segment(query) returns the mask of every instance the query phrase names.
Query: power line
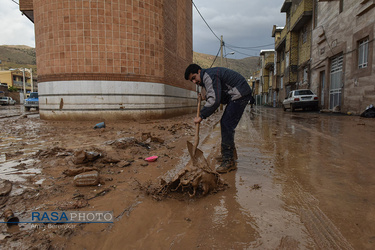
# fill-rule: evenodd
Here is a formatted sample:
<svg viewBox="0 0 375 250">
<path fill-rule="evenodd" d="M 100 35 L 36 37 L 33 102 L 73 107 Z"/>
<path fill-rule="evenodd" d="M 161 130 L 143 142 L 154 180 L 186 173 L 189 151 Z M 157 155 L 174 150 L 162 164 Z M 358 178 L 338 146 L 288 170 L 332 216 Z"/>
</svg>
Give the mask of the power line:
<svg viewBox="0 0 375 250">
<path fill-rule="evenodd" d="M 257 49 L 262 48 L 268 46 L 274 45 L 273 43 L 264 45 L 254 46 L 245 47 L 237 46 L 229 44 L 225 44 L 223 40 L 224 45 L 222 46 L 228 45 L 227 47 L 236 52 L 243 55 L 248 56 L 253 56 L 248 54 L 240 52 L 234 49 L 252 50 L 255 51 Z M 192 3 L 198 13 L 207 26 L 216 38 L 220 41 L 222 41 L 221 40 L 212 29 L 207 22 L 195 4 L 193 0 L 191 0 Z M 216 60 L 217 56 L 216 57 L 214 61 L 211 66 L 212 68 L 212 66 Z"/>
<path fill-rule="evenodd" d="M 228 47 L 236 48 L 240 49 L 253 50 L 251 49 L 262 48 L 268 46 L 274 45 L 274 43 L 270 44 L 256 46 L 248 47 L 241 47 L 233 45 L 227 43 L 227 45 L 229 45 Z"/>
<path fill-rule="evenodd" d="M 211 69 L 216 60 L 218 56 L 221 49 L 221 46 L 220 46 L 216 56 L 212 64 L 211 65 L 210 67 Z"/>
<path fill-rule="evenodd" d="M 220 41 L 221 40 L 215 33 L 208 24 L 202 15 L 193 1 L 193 0 L 192 1 L 192 3 L 199 14 L 207 26 L 218 40 Z"/>
<path fill-rule="evenodd" d="M 239 54 L 240 54 L 251 57 L 252 56 L 254 55 L 250 55 L 245 53 L 240 52 L 237 50 L 233 49 L 233 47 L 227 46 L 229 48 Z"/>
<path fill-rule="evenodd" d="M 19 4 L 19 3 L 13 0 L 10 0 L 13 2 L 17 4 L 18 6 Z"/>
</svg>

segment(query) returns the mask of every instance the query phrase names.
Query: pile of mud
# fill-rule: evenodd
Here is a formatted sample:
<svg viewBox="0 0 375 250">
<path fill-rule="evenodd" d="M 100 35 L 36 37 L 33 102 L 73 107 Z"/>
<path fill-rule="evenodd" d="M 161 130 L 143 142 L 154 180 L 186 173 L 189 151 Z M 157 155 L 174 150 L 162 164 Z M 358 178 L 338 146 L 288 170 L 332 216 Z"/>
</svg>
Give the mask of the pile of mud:
<svg viewBox="0 0 375 250">
<path fill-rule="evenodd" d="M 169 174 L 161 178 L 159 185 L 151 185 L 140 187 L 144 190 L 156 200 L 162 200 L 167 197 L 172 198 L 180 199 L 197 197 L 198 198 L 206 195 L 215 193 L 219 191 L 225 190 L 228 186 L 216 171 L 212 171 L 208 169 L 205 169 L 189 164 L 187 166 L 175 174 L 171 178 L 170 174 Z"/>
</svg>

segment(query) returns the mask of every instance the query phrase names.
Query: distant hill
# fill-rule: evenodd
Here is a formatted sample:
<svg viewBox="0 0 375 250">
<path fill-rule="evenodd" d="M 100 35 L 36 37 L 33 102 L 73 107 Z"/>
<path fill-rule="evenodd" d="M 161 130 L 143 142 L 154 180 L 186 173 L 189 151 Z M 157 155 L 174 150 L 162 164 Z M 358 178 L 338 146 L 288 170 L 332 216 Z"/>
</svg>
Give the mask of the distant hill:
<svg viewBox="0 0 375 250">
<path fill-rule="evenodd" d="M 33 70 L 33 74 L 37 75 L 36 60 L 35 48 L 23 45 L 4 45 L 0 46 L 0 59 L 1 61 L 0 68 L 6 70 L 10 68 L 32 68 Z"/>
<path fill-rule="evenodd" d="M 35 52 L 35 48 L 30 47 L 22 45 L 2 45 L 0 48 L 0 58 L 1 62 L 0 67 L 1 69 L 18 68 L 33 68 L 33 73 L 36 77 L 37 75 L 36 56 Z M 242 59 L 235 59 L 223 58 L 223 66 L 229 68 L 238 72 L 243 75 L 246 79 L 254 72 L 258 69 L 259 61 L 259 57 L 253 56 L 255 57 L 249 57 Z M 194 52 L 193 57 L 193 62 L 199 64 L 203 68 L 210 68 L 215 59 L 215 56 L 196 52 Z M 218 57 L 212 67 L 220 66 L 220 57 Z"/>
<path fill-rule="evenodd" d="M 253 57 L 249 57 L 242 59 L 235 59 L 223 58 L 223 67 L 225 67 L 229 68 L 238 72 L 242 75 L 243 75 L 247 80 L 251 74 L 259 69 L 259 57 L 255 56 Z M 215 56 L 196 52 L 194 52 L 193 57 L 193 62 L 199 65 L 203 68 L 210 68 L 215 59 Z M 218 57 L 212 67 L 222 66 L 221 65 L 221 61 L 220 57 Z"/>
</svg>

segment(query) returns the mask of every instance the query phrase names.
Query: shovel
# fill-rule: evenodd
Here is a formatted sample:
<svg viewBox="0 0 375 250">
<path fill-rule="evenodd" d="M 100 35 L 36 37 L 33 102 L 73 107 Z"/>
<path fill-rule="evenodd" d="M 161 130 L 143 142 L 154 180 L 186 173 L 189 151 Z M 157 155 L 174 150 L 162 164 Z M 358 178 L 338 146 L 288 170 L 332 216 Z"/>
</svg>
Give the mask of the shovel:
<svg viewBox="0 0 375 250">
<path fill-rule="evenodd" d="M 188 149 L 190 155 L 194 166 L 198 167 L 212 171 L 202 151 L 199 149 L 197 147 L 199 143 L 199 133 L 200 123 L 196 123 L 196 129 L 194 141 L 194 146 L 191 142 L 187 141 L 187 145 Z M 198 95 L 197 115 L 198 118 L 200 115 L 201 99 L 201 95 Z"/>
</svg>

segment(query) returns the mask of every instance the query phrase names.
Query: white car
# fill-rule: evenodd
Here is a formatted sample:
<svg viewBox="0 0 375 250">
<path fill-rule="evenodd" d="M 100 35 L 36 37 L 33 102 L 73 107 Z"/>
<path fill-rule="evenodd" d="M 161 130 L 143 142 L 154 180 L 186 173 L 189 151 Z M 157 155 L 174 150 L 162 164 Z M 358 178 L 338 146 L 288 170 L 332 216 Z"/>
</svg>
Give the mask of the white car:
<svg viewBox="0 0 375 250">
<path fill-rule="evenodd" d="M 0 97 L 0 105 L 15 105 L 16 101 L 14 100 L 10 97 Z"/>
<path fill-rule="evenodd" d="M 288 108 L 292 110 L 292 112 L 300 108 L 304 110 L 310 108 L 314 110 L 319 110 L 319 108 L 318 97 L 311 90 L 307 89 L 300 89 L 296 90 L 290 91 L 288 95 L 283 102 L 283 108 L 285 112 Z"/>
</svg>

